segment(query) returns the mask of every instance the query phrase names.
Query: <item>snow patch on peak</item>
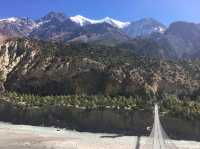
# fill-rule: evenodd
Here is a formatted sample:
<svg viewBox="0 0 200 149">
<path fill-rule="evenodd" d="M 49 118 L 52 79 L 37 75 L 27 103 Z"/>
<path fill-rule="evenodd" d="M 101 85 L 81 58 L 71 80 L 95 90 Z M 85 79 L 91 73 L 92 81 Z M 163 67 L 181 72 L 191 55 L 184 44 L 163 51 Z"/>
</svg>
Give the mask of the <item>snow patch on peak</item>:
<svg viewBox="0 0 200 149">
<path fill-rule="evenodd" d="M 154 27 L 152 31 L 155 32 L 164 33 L 166 29 L 165 28 L 161 26 L 156 26 L 158 27 Z"/>
<path fill-rule="evenodd" d="M 11 17 L 9 18 L 0 20 L 0 22 L 5 21 L 10 23 L 15 22 L 16 22 L 20 19 L 16 17 Z"/>
<path fill-rule="evenodd" d="M 103 19 L 102 22 L 105 22 L 110 24 L 113 25 L 113 26 L 121 29 L 126 27 L 131 24 L 129 23 L 131 22 L 123 22 L 113 19 L 109 17 L 107 17 Z"/>
<path fill-rule="evenodd" d="M 75 15 L 77 16 L 70 17 L 71 20 L 76 23 L 80 25 L 81 26 L 87 25 L 90 24 L 94 24 L 107 23 L 113 26 L 121 29 L 128 26 L 129 24 L 130 26 L 130 22 L 123 22 L 116 20 L 113 19 L 109 17 L 107 17 L 103 19 L 98 20 L 94 20 L 84 17 L 80 15 Z"/>
<path fill-rule="evenodd" d="M 93 24 L 94 22 L 93 23 L 94 20 L 89 19 L 80 15 L 75 15 L 77 16 L 70 17 L 71 21 L 72 21 L 80 25 L 81 26 L 83 26 L 89 24 Z"/>
<path fill-rule="evenodd" d="M 163 33 L 167 30 L 165 28 L 161 27 L 159 27 L 159 31 L 162 33 Z"/>
</svg>

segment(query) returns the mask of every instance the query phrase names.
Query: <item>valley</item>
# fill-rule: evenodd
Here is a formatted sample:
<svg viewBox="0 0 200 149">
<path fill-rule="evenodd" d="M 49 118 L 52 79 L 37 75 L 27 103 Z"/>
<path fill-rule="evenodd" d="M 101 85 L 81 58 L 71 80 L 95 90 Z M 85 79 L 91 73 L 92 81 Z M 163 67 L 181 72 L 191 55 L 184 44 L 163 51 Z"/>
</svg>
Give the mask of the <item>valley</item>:
<svg viewBox="0 0 200 149">
<path fill-rule="evenodd" d="M 138 137 L 132 137 L 127 135 L 138 136 L 146 136 L 150 133 L 146 128 L 151 127 L 153 120 L 152 110 L 155 102 L 159 104 L 161 120 L 165 129 L 171 138 L 178 140 L 187 140 L 200 141 L 200 46 L 199 42 L 200 36 L 200 28 L 199 24 L 181 21 L 173 22 L 167 26 L 152 18 L 145 18 L 137 21 L 125 22 L 108 17 L 97 20 L 87 18 L 80 15 L 70 16 L 56 12 L 51 12 L 45 16 L 35 20 L 28 18 L 13 17 L 0 20 L 0 121 L 23 125 L 21 130 L 20 126 L 0 123 L 0 131 L 3 135 L 8 127 L 7 136 L 0 145 L 7 149 L 16 149 L 16 142 L 20 141 L 19 148 L 29 148 L 34 149 L 47 148 L 62 148 L 66 145 L 72 148 L 104 148 L 117 147 L 122 149 L 131 147 L 137 143 Z M 25 126 L 24 125 L 31 125 L 53 127 L 59 127 L 60 129 Z M 188 142 L 182 141 L 176 142 L 178 146 L 187 146 Z M 97 139 L 92 142 L 84 142 L 89 136 Z M 118 133 L 119 137 L 109 137 L 113 134 L 97 134 L 99 133 Z M 189 142 L 194 145 L 190 149 L 197 149 L 199 145 L 195 142 Z M 17 136 L 21 136 L 26 142 L 18 140 Z M 101 135 L 109 135 L 103 138 Z M 92 133 L 82 133 L 87 131 Z M 69 130 L 61 130 L 63 128 Z"/>
</svg>

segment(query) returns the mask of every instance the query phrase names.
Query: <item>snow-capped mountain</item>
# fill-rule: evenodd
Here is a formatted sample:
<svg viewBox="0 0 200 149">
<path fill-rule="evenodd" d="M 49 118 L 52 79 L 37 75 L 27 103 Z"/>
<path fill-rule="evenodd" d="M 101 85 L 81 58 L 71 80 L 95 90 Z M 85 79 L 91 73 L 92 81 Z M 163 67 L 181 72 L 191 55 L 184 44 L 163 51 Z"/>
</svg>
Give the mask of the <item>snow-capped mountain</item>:
<svg viewBox="0 0 200 149">
<path fill-rule="evenodd" d="M 136 38 L 134 37 L 143 36 L 147 36 L 153 33 L 164 33 L 167 27 L 161 23 L 151 18 L 144 18 L 146 19 L 142 19 L 138 21 L 132 22 L 128 27 L 124 28 L 124 31 L 130 36 Z"/>
<path fill-rule="evenodd" d="M 6 25 L 11 24 L 23 27 L 26 27 L 32 29 L 38 26 L 36 22 L 33 20 L 29 18 L 25 18 L 13 17 L 9 17 L 11 18 L 1 19 L 0 21 L 0 25 Z"/>
<path fill-rule="evenodd" d="M 128 26 L 130 23 L 131 22 L 123 22 L 107 17 L 103 19 L 98 20 L 94 20 L 84 17 L 80 15 L 75 15 L 77 16 L 70 17 L 71 20 L 76 23 L 80 25 L 81 26 L 87 25 L 90 24 L 96 24 L 107 23 L 117 28 L 121 29 Z"/>
<path fill-rule="evenodd" d="M 37 27 L 38 27 L 37 23 L 34 21 L 28 18 L 22 18 L 14 17 L 10 17 L 12 18 L 2 19 L 0 21 L 0 40 L 4 40 L 9 38 L 22 37 L 28 37 L 31 32 Z"/>
<path fill-rule="evenodd" d="M 4 41 L 10 38 L 23 38 L 23 37 L 36 39 L 41 40 L 49 41 L 70 42 L 82 42 L 114 45 L 118 45 L 124 43 L 126 44 L 126 46 L 132 49 L 136 49 L 140 51 L 140 46 L 153 45 L 159 45 L 152 48 L 156 50 L 158 46 L 163 48 L 161 49 L 168 49 L 164 51 L 160 51 L 160 53 L 166 52 L 170 53 L 168 57 L 175 57 L 173 53 L 167 51 L 175 51 L 178 57 L 188 57 L 188 55 L 194 57 L 200 53 L 200 45 L 199 41 L 200 35 L 200 26 L 199 24 L 184 22 L 176 22 L 171 24 L 168 28 L 161 23 L 151 18 L 147 18 L 132 22 L 124 22 L 120 21 L 107 17 L 103 19 L 97 20 L 90 19 L 80 15 L 69 17 L 62 13 L 52 12 L 43 17 L 37 20 L 33 20 L 29 18 L 13 17 L 5 19 L 0 19 L 0 42 Z M 139 43 L 131 45 L 133 43 L 138 40 L 139 38 Z M 143 49 L 148 50 L 148 46 Z M 140 39 L 145 40 L 140 42 Z M 150 42 L 143 42 L 147 40 Z M 148 52 L 153 53 L 152 50 Z M 143 53 L 147 53 L 144 50 Z"/>
<path fill-rule="evenodd" d="M 83 39 L 79 37 L 84 37 L 85 41 L 91 40 L 99 41 L 99 39 L 104 40 L 104 39 L 108 40 L 108 38 L 113 39 L 116 41 L 123 41 L 129 38 L 128 36 L 133 37 L 150 35 L 152 33 L 157 32 L 161 33 L 165 31 L 165 26 L 155 20 L 151 19 L 145 19 L 138 21 L 130 23 L 131 22 L 124 22 L 107 17 L 97 20 L 90 19 L 80 15 L 69 17 L 62 13 L 56 12 L 50 12 L 45 16 L 37 20 L 33 20 L 28 18 L 24 18 L 14 17 L 9 18 L 0 20 L 0 40 L 3 39 L 19 37 L 29 37 L 44 40 L 74 41 L 74 39 Z"/>
</svg>

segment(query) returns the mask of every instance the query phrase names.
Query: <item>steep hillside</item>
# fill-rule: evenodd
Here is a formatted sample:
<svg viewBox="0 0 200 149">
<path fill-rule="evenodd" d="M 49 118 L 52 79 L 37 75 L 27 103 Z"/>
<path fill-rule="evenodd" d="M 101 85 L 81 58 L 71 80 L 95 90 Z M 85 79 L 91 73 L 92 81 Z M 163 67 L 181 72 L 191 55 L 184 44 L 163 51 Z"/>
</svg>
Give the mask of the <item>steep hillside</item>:
<svg viewBox="0 0 200 149">
<path fill-rule="evenodd" d="M 60 44 L 24 39 L 18 39 L 16 40 L 11 40 L 1 45 L 0 54 L 1 73 L 7 90 L 27 93 L 31 93 L 45 95 L 54 94 L 84 94 L 93 95 L 97 94 L 112 95 L 127 95 L 151 97 L 155 95 L 174 94 L 182 98 L 190 97 L 191 98 L 197 98 L 199 95 L 200 65 L 199 61 L 190 62 L 184 61 L 175 62 L 156 59 L 152 59 L 136 56 L 132 51 L 119 48 L 100 45 L 78 44 Z"/>
<path fill-rule="evenodd" d="M 200 49 L 200 45 L 199 41 L 200 37 L 200 28 L 198 24 L 185 22 L 175 22 L 171 24 L 164 34 L 152 34 L 150 38 L 156 41 L 160 46 L 171 49 L 172 50 L 175 52 L 178 58 L 194 58 L 199 58 Z"/>
<path fill-rule="evenodd" d="M 167 41 L 167 40 L 159 38 L 159 40 L 156 40 L 156 37 L 154 37 L 158 35 L 151 35 L 151 38 L 147 37 L 148 38 L 137 38 L 125 41 L 116 45 L 116 46 L 121 48 L 123 49 L 127 49 L 131 51 L 137 55 L 142 56 L 149 58 L 163 59 L 174 60 L 178 58 L 177 54 L 176 53 L 171 46 Z"/>
</svg>

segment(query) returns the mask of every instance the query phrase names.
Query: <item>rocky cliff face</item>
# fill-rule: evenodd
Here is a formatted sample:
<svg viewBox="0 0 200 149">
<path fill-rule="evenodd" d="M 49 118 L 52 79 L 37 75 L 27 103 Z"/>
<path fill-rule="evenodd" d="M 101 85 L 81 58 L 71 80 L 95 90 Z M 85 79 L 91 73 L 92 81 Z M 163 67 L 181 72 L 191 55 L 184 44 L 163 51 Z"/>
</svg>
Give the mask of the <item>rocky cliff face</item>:
<svg viewBox="0 0 200 149">
<path fill-rule="evenodd" d="M 200 66 L 199 62 L 177 61 L 154 60 L 140 57 L 136 57 L 133 53 L 127 50 L 110 47 L 84 44 L 71 44 L 65 45 L 25 39 L 9 40 L 1 45 L 0 52 L 1 78 L 4 80 L 6 89 L 22 92 L 46 95 L 53 94 L 87 94 L 124 95 L 136 95 L 141 96 L 145 94 L 161 94 L 165 93 L 176 94 L 183 97 L 193 95 L 198 93 L 200 85 Z"/>
</svg>

